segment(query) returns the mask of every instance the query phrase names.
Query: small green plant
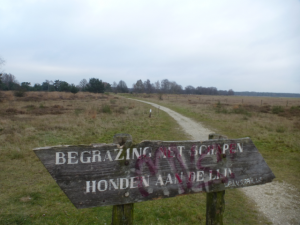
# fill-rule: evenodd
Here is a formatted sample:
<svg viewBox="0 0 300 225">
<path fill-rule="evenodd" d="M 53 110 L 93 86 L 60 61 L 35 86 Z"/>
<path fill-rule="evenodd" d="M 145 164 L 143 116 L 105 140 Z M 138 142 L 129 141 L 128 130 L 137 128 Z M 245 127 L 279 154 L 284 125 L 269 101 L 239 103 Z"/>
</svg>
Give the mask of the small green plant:
<svg viewBox="0 0 300 225">
<path fill-rule="evenodd" d="M 81 109 L 75 109 L 74 113 L 75 113 L 76 116 L 79 116 L 80 112 L 81 114 L 83 110 Z"/>
<path fill-rule="evenodd" d="M 102 113 L 106 113 L 111 114 L 112 111 L 111 110 L 110 106 L 106 104 L 104 105 L 103 105 L 101 109 Z"/>
<path fill-rule="evenodd" d="M 45 106 L 41 103 L 39 107 L 40 108 L 45 108 Z"/>
<path fill-rule="evenodd" d="M 271 105 L 263 105 L 265 106 L 261 106 L 259 111 L 263 113 L 269 113 L 271 107 L 269 106 Z"/>
<path fill-rule="evenodd" d="M 245 116 L 241 119 L 244 120 L 248 120 L 248 118 L 249 117 Z"/>
<path fill-rule="evenodd" d="M 289 111 L 289 113 L 290 115 L 300 117 L 300 106 L 292 106 Z"/>
<path fill-rule="evenodd" d="M 282 106 L 273 106 L 272 109 L 272 113 L 274 114 L 278 114 L 282 112 L 284 112 L 284 110 Z"/>
<path fill-rule="evenodd" d="M 125 112 L 125 107 L 121 107 L 123 106 L 117 108 L 116 107 L 115 112 L 119 114 L 124 114 Z"/>
<path fill-rule="evenodd" d="M 300 106 L 291 106 L 290 110 L 292 111 L 296 110 L 294 111 L 299 111 L 300 110 Z"/>
<path fill-rule="evenodd" d="M 222 106 L 222 105 L 219 100 L 218 103 L 216 105 L 216 111 L 219 112 L 221 110 Z"/>
<path fill-rule="evenodd" d="M 228 111 L 225 107 L 224 109 L 224 104 L 223 106 L 219 100 L 215 107 L 215 112 L 218 113 L 222 113 L 227 114 L 228 112 Z"/>
<path fill-rule="evenodd" d="M 34 105 L 26 105 L 28 106 L 23 107 L 27 109 L 27 111 L 30 111 L 36 108 L 35 107 Z"/>
<path fill-rule="evenodd" d="M 234 107 L 232 110 L 232 113 L 236 114 L 240 114 L 245 115 L 251 117 L 251 113 L 245 109 L 245 108 L 240 105 L 238 107 Z"/>
<path fill-rule="evenodd" d="M 117 103 L 116 102 L 116 100 L 114 99 L 110 99 L 110 103 L 113 104 Z"/>
<path fill-rule="evenodd" d="M 284 133 L 286 129 L 282 126 L 279 126 L 276 128 L 276 132 L 280 133 Z"/>
<path fill-rule="evenodd" d="M 24 154 L 23 156 L 22 152 L 15 150 L 13 150 L 10 154 L 10 158 L 11 160 L 20 159 L 24 158 Z"/>
<path fill-rule="evenodd" d="M 136 116 L 140 115 L 139 114 L 138 110 L 134 110 L 136 111 L 133 111 L 133 115 Z"/>
</svg>

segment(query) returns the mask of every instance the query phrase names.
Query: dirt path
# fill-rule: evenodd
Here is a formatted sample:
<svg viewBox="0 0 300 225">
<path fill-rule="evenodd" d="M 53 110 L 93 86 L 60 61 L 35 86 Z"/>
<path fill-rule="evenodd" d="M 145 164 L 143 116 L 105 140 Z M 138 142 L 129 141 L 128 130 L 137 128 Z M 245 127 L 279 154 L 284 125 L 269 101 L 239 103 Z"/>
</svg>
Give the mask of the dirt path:
<svg viewBox="0 0 300 225">
<path fill-rule="evenodd" d="M 267 184 L 243 188 L 239 190 L 241 190 L 252 200 L 256 203 L 258 210 L 264 214 L 273 224 L 290 225 L 300 225 L 300 197 L 298 192 L 296 188 L 286 183 L 280 183 L 276 181 Z M 213 131 L 206 128 L 200 123 L 195 121 L 180 114 L 168 108 L 159 105 L 154 103 L 133 99 L 132 100 L 138 101 L 149 104 L 166 112 L 178 122 L 178 123 L 188 135 L 190 135 L 192 140 L 207 140 L 210 133 L 213 133 Z"/>
</svg>

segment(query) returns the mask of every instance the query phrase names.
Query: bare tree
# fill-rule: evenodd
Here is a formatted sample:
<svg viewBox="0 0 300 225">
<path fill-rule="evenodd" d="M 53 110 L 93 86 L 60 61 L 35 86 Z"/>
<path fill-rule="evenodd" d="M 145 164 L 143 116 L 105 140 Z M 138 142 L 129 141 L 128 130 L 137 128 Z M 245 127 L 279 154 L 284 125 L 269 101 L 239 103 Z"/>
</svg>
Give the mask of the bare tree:
<svg viewBox="0 0 300 225">
<path fill-rule="evenodd" d="M 5 72 L 2 76 L 2 83 L 5 83 L 3 84 L 9 85 L 11 83 L 18 83 L 18 81 L 17 81 L 15 76 L 11 74 L 7 74 Z"/>
<path fill-rule="evenodd" d="M 117 91 L 123 93 L 128 93 L 128 88 L 126 84 L 123 80 L 120 80 L 118 85 L 117 86 Z"/>
<path fill-rule="evenodd" d="M 161 87 L 160 82 L 160 81 L 159 80 L 155 82 L 155 88 L 158 93 Z"/>
<path fill-rule="evenodd" d="M 116 93 L 117 91 L 117 83 L 114 81 L 111 87 L 113 92 Z"/>
<path fill-rule="evenodd" d="M 1 70 L 2 65 L 4 65 L 5 61 L 1 58 L 0 59 L 0 68 Z M 2 80 L 2 71 L 0 70 L 0 84 L 1 86 Z"/>
<path fill-rule="evenodd" d="M 196 89 L 192 86 L 190 85 L 189 85 L 185 87 L 185 90 L 186 94 L 195 94 Z"/>
<path fill-rule="evenodd" d="M 144 83 L 145 92 L 148 93 L 152 93 L 153 91 L 153 86 L 148 78 Z"/>
<path fill-rule="evenodd" d="M 234 92 L 231 88 L 228 92 L 228 95 L 234 95 Z"/>
<path fill-rule="evenodd" d="M 79 89 L 81 90 L 85 90 L 85 88 L 86 88 L 88 83 L 86 79 L 82 79 L 79 84 Z"/>
<path fill-rule="evenodd" d="M 169 92 L 170 88 L 170 81 L 167 79 L 163 79 L 161 82 L 161 88 L 162 92 L 167 93 Z"/>
<path fill-rule="evenodd" d="M 137 81 L 133 86 L 134 92 L 139 93 L 143 93 L 145 88 L 145 87 L 141 79 Z"/>
<path fill-rule="evenodd" d="M 170 93 L 177 94 L 181 94 L 182 92 L 182 86 L 178 84 L 174 81 L 172 82 L 170 82 Z"/>
</svg>

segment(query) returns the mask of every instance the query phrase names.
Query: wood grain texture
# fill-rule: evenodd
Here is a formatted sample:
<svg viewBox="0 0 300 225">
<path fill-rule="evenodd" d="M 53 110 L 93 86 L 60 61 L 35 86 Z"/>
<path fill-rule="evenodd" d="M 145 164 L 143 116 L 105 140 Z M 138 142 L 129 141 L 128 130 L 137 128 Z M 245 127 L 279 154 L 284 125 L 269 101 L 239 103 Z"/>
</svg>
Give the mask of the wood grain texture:
<svg viewBox="0 0 300 225">
<path fill-rule="evenodd" d="M 120 148 L 120 144 L 100 144 L 73 146 L 62 146 L 39 148 L 34 151 L 51 175 L 71 201 L 76 208 L 81 208 L 111 205 L 117 205 L 178 196 L 192 193 L 221 191 L 231 188 L 238 188 L 271 182 L 275 177 L 257 149 L 249 138 L 242 139 L 197 141 L 144 141 L 136 146 Z"/>
<path fill-rule="evenodd" d="M 113 208 L 112 217 L 112 221 L 111 225 L 129 225 L 133 224 L 134 205 L 133 203 L 132 203 L 130 204 L 118 205 L 114 205 Z"/>
<path fill-rule="evenodd" d="M 225 191 L 226 190 L 222 191 L 207 193 L 206 206 L 206 225 L 223 225 L 223 214 L 225 210 L 225 201 L 224 197 L 225 195 Z"/>
<path fill-rule="evenodd" d="M 225 197 L 224 199 L 225 194 L 225 190 L 222 191 L 206 193 L 206 225 L 223 225 L 223 216 L 225 209 Z M 216 134 L 212 133 L 214 134 L 209 134 L 209 139 L 228 139 L 227 137 L 222 135 Z"/>
<path fill-rule="evenodd" d="M 129 203 L 131 204 L 114 205 L 113 207 L 112 214 L 112 221 L 111 225 L 132 225 L 133 223 L 134 207 L 134 203 Z M 121 133 L 119 134 L 115 134 L 113 138 L 113 143 L 118 144 L 125 147 L 126 148 L 130 148 L 132 143 L 132 136 L 128 134 Z"/>
</svg>

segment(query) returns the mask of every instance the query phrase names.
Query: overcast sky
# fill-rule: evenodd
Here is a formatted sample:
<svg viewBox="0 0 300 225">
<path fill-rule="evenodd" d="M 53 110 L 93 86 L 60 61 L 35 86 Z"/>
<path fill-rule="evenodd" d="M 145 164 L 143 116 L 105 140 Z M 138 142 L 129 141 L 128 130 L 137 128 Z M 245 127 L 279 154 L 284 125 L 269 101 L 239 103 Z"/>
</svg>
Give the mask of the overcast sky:
<svg viewBox="0 0 300 225">
<path fill-rule="evenodd" d="M 5 65 L 0 69 L 5 72 L 14 74 L 19 82 L 41 83 L 47 80 L 62 80 L 76 85 L 84 78 L 88 79 L 94 77 L 109 83 L 125 81 L 130 88 L 138 79 L 154 81 L 165 79 L 175 81 L 184 87 L 188 85 L 210 87 L 215 87 L 220 90 L 275 92 L 300 93 L 300 0 L 194 0 L 169 0 L 134 1 L 130 0 L 87 0 L 83 1 L 71 0 L 0 0 L 0 57 L 5 60 Z"/>
</svg>

